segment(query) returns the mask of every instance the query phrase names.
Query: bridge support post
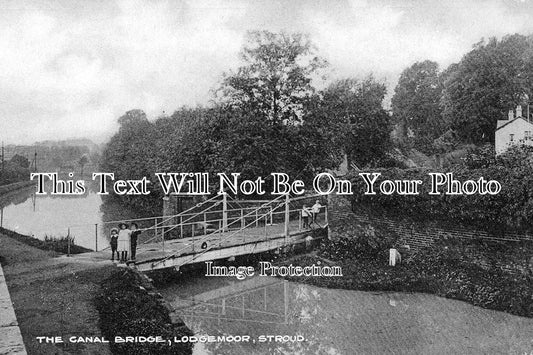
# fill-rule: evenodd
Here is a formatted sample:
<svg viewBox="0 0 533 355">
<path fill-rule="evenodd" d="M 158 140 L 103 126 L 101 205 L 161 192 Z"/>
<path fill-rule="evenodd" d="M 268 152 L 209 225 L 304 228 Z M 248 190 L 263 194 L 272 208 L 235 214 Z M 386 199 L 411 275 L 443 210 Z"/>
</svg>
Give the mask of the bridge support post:
<svg viewBox="0 0 533 355">
<path fill-rule="evenodd" d="M 285 239 L 288 239 L 289 235 L 289 227 L 290 207 L 290 201 L 289 194 L 286 194 L 285 203 L 285 222 L 284 231 Z"/>
<path fill-rule="evenodd" d="M 226 232 L 228 227 L 228 223 L 227 200 L 227 195 L 225 191 L 223 194 L 223 209 L 222 228 L 224 232 Z"/>
</svg>

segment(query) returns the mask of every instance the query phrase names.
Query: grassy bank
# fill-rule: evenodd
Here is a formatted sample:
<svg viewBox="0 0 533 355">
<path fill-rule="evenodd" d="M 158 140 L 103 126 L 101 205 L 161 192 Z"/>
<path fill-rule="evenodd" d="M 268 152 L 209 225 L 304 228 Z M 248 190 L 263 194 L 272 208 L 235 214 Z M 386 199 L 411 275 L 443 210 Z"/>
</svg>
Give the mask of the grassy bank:
<svg viewBox="0 0 533 355">
<path fill-rule="evenodd" d="M 47 237 L 43 240 L 39 239 L 29 236 L 23 235 L 13 231 L 0 227 L 0 233 L 11 238 L 16 240 L 22 243 L 35 248 L 47 251 L 53 251 L 58 253 L 67 254 L 70 248 L 70 254 L 76 254 L 88 252 L 93 250 L 91 250 L 75 244 L 75 240 L 71 237 L 70 240 L 66 237 Z"/>
<path fill-rule="evenodd" d="M 6 184 L 0 185 L 0 196 L 20 190 L 36 184 L 35 181 L 29 181 L 25 179 L 20 181 Z"/>
<path fill-rule="evenodd" d="M 489 261 L 494 257 L 505 258 L 509 265 L 518 264 L 516 259 L 531 256 L 533 249 L 531 244 L 525 243 L 506 245 L 476 241 L 442 241 L 420 251 L 407 261 L 395 267 L 388 266 L 388 255 L 384 252 L 368 255 L 358 249 L 358 245 L 346 239 L 336 241 L 324 241 L 314 255 L 295 256 L 282 264 L 310 265 L 318 262 L 342 266 L 343 277 L 297 277 L 292 280 L 324 287 L 371 291 L 422 292 L 465 301 L 477 306 L 527 317 L 533 317 L 533 277 L 528 270 L 500 268 L 502 259 L 497 265 Z M 480 258 L 489 262 L 480 262 Z"/>
<path fill-rule="evenodd" d="M 113 339 L 117 336 L 160 336 L 164 339 L 172 340 L 176 337 L 193 334 L 184 324 L 172 324 L 169 314 L 170 310 L 164 304 L 161 297 L 156 293 L 151 284 L 139 274 L 127 268 L 119 268 L 102 283 L 102 291 L 96 299 L 96 306 L 100 315 L 100 326 L 104 335 L 109 339 Z M 192 354 L 192 343 L 146 343 L 112 343 L 110 345 L 113 354 Z"/>
<path fill-rule="evenodd" d="M 98 314 L 93 301 L 99 292 L 101 280 L 117 268 L 110 263 L 78 264 L 70 258 L 57 258 L 58 252 L 36 248 L 4 234 L 0 232 L 0 258 L 19 325 L 28 354 L 51 354 L 111 354 L 107 344 L 74 343 L 50 344 L 41 344 L 37 341 L 36 336 L 60 336 L 67 340 L 70 336 L 102 336 L 98 324 Z"/>
</svg>

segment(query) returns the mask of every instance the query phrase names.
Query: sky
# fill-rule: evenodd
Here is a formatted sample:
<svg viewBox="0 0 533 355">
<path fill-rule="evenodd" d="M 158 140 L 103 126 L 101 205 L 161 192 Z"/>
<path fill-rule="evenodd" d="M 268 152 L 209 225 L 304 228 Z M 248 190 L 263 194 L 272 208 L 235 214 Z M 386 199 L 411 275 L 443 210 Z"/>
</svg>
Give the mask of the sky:
<svg viewBox="0 0 533 355">
<path fill-rule="evenodd" d="M 422 0 L 295 0 L 159 1 L 155 0 L 0 0 L 0 139 L 7 144 L 30 144 L 36 141 L 86 137 L 102 143 L 118 129 L 117 118 L 129 109 L 143 109 L 152 120 L 165 113 L 170 114 L 181 106 L 207 105 L 212 97 L 211 90 L 217 86 L 223 73 L 239 65 L 239 52 L 247 31 L 262 29 L 273 31 L 300 32 L 309 34 L 320 55 L 330 62 L 329 80 L 348 77 L 362 78 L 370 74 L 387 83 L 391 96 L 401 71 L 415 62 L 428 59 L 436 61 L 442 69 L 459 60 L 474 44 L 484 38 L 516 33 L 533 34 L 533 0 L 474 0 L 470 1 Z"/>
</svg>

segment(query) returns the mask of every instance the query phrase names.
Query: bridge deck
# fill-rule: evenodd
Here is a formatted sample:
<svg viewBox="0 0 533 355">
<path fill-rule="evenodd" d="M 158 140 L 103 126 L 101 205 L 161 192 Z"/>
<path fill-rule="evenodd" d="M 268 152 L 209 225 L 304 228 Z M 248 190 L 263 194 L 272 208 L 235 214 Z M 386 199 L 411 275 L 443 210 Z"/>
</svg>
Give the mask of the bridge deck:
<svg viewBox="0 0 533 355">
<path fill-rule="evenodd" d="M 277 224 L 245 229 L 237 232 L 233 231 L 203 235 L 187 238 L 164 241 L 164 249 L 162 243 L 142 244 L 138 246 L 137 251 L 136 266 L 141 270 L 147 270 L 181 265 L 236 256 L 261 252 L 277 248 L 286 243 L 293 244 L 306 236 L 312 229 L 299 229 L 299 221 L 291 221 L 289 225 L 289 239 L 284 239 L 284 224 Z M 164 262 L 159 262 L 167 257 L 172 257 Z M 202 248 L 203 243 L 207 244 Z"/>
</svg>

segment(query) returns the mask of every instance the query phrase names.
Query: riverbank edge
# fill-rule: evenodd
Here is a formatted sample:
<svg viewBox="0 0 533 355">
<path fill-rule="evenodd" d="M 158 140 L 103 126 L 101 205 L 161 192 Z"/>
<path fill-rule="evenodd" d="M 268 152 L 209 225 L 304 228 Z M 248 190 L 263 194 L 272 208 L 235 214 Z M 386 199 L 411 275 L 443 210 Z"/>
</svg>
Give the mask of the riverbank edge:
<svg viewBox="0 0 533 355">
<path fill-rule="evenodd" d="M 342 277 L 315 277 L 277 276 L 286 280 L 324 288 L 341 289 L 369 292 L 397 292 L 433 294 L 440 297 L 458 300 L 483 308 L 504 312 L 522 317 L 533 318 L 533 292 L 527 301 L 527 290 L 533 290 L 533 276 L 524 274 L 520 276 L 510 274 L 497 270 L 484 270 L 477 265 L 471 265 L 474 271 L 466 270 L 466 266 L 451 263 L 438 266 L 442 269 L 442 275 L 429 270 L 418 273 L 416 261 L 406 264 L 400 264 L 395 267 L 387 266 L 384 260 L 379 263 L 356 259 L 342 261 L 323 257 L 319 255 L 320 251 L 314 251 L 309 253 L 293 255 L 275 262 L 276 266 L 287 266 L 291 264 L 303 267 L 318 264 L 333 266 L 339 266 L 344 270 L 351 270 L 344 273 Z M 486 284 L 487 279 L 473 277 L 483 274 L 502 279 L 502 295 L 494 296 L 494 285 Z M 518 294 L 517 290 L 525 291 L 519 288 L 526 288 L 526 292 L 520 292 L 524 299 L 520 299 L 522 305 L 514 307 L 512 299 Z M 356 269 L 363 272 L 354 272 L 350 261 L 357 265 Z M 494 298 L 503 298 L 505 301 L 494 301 Z M 469 288 L 468 292 L 463 292 L 464 288 Z"/>
<path fill-rule="evenodd" d="M 29 246 L 34 247 L 38 249 L 48 251 L 52 251 L 63 254 L 67 254 L 68 245 L 69 241 L 65 237 L 55 238 L 51 238 L 43 240 L 30 236 L 25 235 L 2 227 L 0 227 L 0 234 L 2 234 L 18 241 Z M 71 240 L 70 243 L 70 254 L 79 254 L 89 252 L 93 250 L 77 245 Z"/>
<path fill-rule="evenodd" d="M 168 341 L 164 343 L 124 343 L 110 342 L 110 348 L 113 354 L 155 353 L 160 354 L 192 354 L 192 343 L 174 343 L 172 339 L 187 336 L 192 336 L 193 332 L 189 329 L 167 301 L 157 291 L 149 277 L 142 273 L 127 267 L 118 267 L 116 271 L 101 283 L 101 292 L 95 299 L 95 305 L 99 313 L 99 323 L 102 334 L 108 339 L 113 339 L 117 336 L 140 336 L 151 337 L 160 336 Z"/>
<path fill-rule="evenodd" d="M 36 182 L 34 181 L 19 181 L 21 182 L 17 182 L 5 185 L 0 186 L 0 197 L 3 197 L 3 195 L 23 189 L 36 184 Z"/>
</svg>

